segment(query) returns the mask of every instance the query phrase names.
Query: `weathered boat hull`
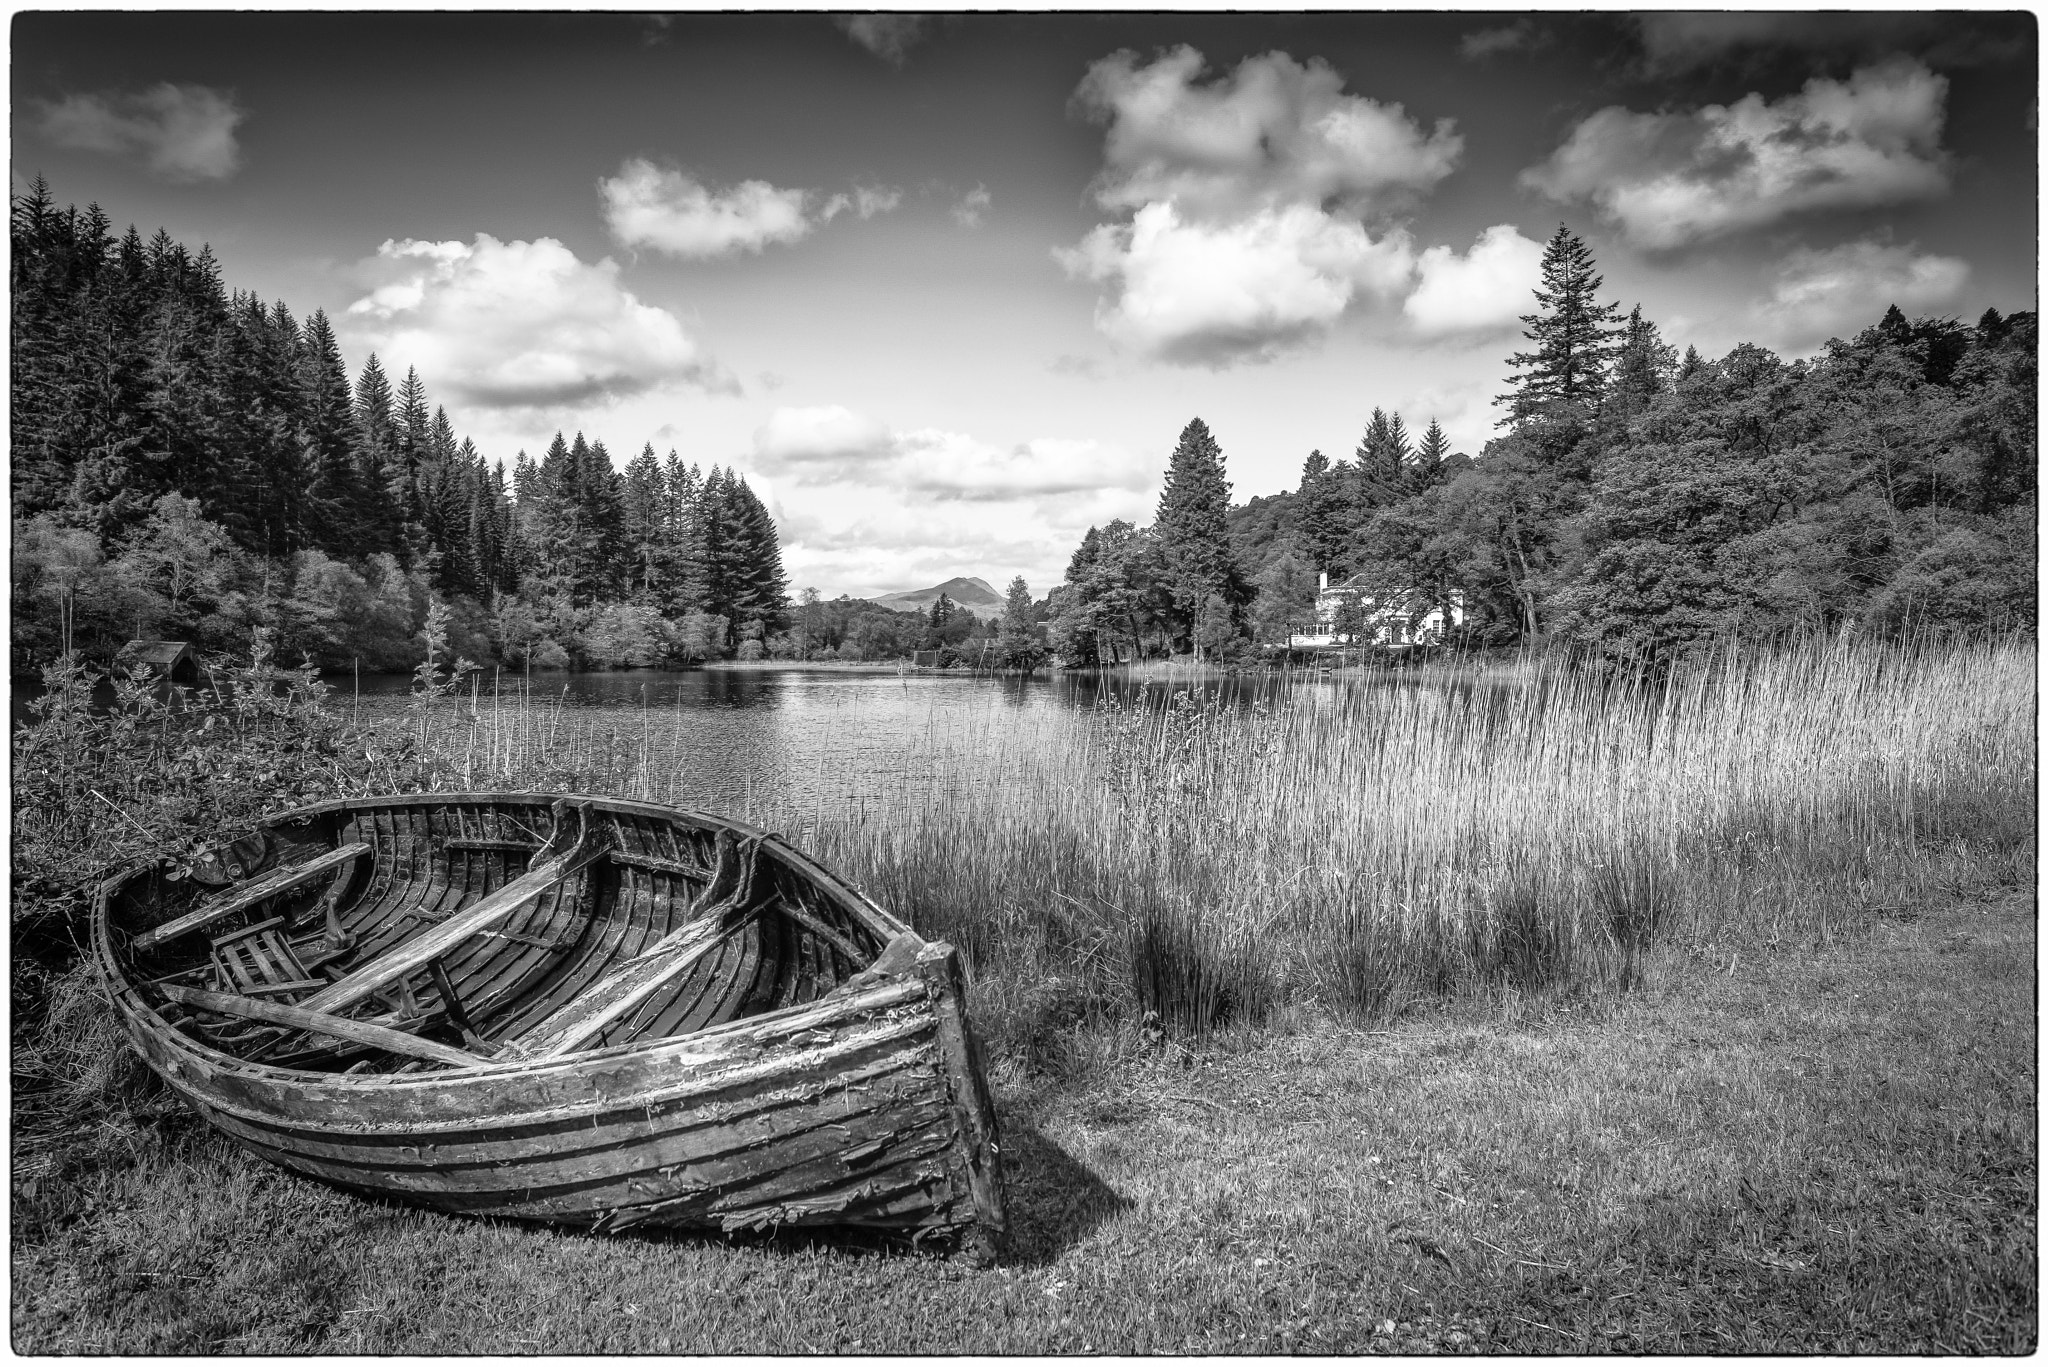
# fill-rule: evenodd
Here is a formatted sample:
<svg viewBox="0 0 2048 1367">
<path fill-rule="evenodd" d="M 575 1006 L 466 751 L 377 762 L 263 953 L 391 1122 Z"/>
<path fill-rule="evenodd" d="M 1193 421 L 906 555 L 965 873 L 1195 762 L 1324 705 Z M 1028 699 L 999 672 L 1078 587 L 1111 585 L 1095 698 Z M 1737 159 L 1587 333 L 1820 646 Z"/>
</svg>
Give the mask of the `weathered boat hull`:
<svg viewBox="0 0 2048 1367">
<path fill-rule="evenodd" d="M 270 1161 L 333 1183 L 456 1212 L 551 1222 L 607 1230 L 653 1225 L 730 1231 L 788 1226 L 862 1226 L 986 1242 L 1004 1226 L 994 1119 L 967 1017 L 958 955 L 947 944 L 922 944 L 895 973 L 861 973 L 902 926 L 786 846 L 773 846 L 776 874 L 820 891 L 808 910 L 815 934 L 792 937 L 766 913 L 690 982 L 639 1012 L 649 1020 L 687 1019 L 708 1000 L 727 1004 L 760 997 L 759 979 L 791 977 L 783 958 L 835 966 L 810 978 L 812 997 L 670 1034 L 626 1038 L 551 1058 L 502 1057 L 432 1072 L 344 1073 L 337 1058 L 319 1067 L 279 1067 L 216 1048 L 188 1021 L 179 1029 L 123 950 L 140 869 L 104 885 L 95 919 L 96 952 L 130 1037 L 146 1061 L 221 1131 Z M 591 878 L 581 894 L 591 906 L 577 951 L 538 974 L 515 937 L 470 954 L 457 978 L 472 991 L 523 978 L 540 984 L 495 1006 L 484 1032 L 508 1040 L 575 996 L 578 983 L 671 930 L 639 883 L 646 868 L 625 864 Z M 308 808 L 279 822 L 320 828 L 306 848 L 378 833 L 371 875 L 349 908 L 369 955 L 385 947 L 376 934 L 395 870 L 437 856 L 431 829 L 423 842 L 396 838 L 394 814 L 427 804 L 385 802 Z M 590 799 L 596 814 L 639 828 L 675 821 L 687 836 L 639 859 L 684 867 L 707 831 L 760 835 L 735 823 L 638 804 Z M 528 826 L 545 797 L 469 799 L 470 809 L 510 802 Z M 563 896 L 538 900 L 527 921 L 560 921 Z M 509 874 L 501 867 L 466 891 L 471 904 Z M 618 944 L 596 927 L 624 927 Z"/>
</svg>

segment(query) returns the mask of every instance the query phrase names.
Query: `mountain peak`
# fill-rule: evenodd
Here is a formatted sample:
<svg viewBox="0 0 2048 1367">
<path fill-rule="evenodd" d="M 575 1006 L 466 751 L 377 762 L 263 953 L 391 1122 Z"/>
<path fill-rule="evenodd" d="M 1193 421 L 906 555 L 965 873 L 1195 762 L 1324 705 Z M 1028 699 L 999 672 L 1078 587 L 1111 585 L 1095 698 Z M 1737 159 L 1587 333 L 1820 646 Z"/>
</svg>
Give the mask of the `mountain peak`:
<svg viewBox="0 0 2048 1367">
<path fill-rule="evenodd" d="M 905 591 L 878 596 L 871 601 L 896 610 L 926 612 L 942 593 L 956 605 L 984 618 L 998 615 L 1004 606 L 1004 598 L 984 580 L 978 577 L 957 576 L 925 589 Z"/>
</svg>

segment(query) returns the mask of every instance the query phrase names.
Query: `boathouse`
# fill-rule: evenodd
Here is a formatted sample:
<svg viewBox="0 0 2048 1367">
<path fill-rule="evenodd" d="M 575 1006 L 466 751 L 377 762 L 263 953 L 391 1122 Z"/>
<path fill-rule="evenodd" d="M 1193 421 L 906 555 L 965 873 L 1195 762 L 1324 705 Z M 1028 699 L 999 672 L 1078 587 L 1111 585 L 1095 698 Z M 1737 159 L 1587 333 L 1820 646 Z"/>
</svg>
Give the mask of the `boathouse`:
<svg viewBox="0 0 2048 1367">
<path fill-rule="evenodd" d="M 199 663 L 195 653 L 188 642 L 135 639 L 126 643 L 117 654 L 115 664 L 131 672 L 139 666 L 148 666 L 156 672 L 157 676 L 175 683 L 190 684 L 199 682 Z"/>
</svg>

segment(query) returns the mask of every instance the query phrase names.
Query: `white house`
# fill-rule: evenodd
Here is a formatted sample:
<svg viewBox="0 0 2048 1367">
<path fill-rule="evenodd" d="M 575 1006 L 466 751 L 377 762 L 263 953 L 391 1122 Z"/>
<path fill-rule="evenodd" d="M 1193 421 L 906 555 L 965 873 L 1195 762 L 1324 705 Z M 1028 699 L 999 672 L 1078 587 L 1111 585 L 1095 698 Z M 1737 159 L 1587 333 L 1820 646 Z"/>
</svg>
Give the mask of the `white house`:
<svg viewBox="0 0 2048 1367">
<path fill-rule="evenodd" d="M 1317 648 L 1351 644 L 1368 644 L 1406 647 L 1440 642 L 1449 629 L 1462 625 L 1465 615 L 1462 594 L 1452 591 L 1448 608 L 1425 597 L 1419 590 L 1370 585 L 1364 575 L 1356 575 L 1333 586 L 1325 573 L 1320 576 L 1315 621 L 1306 631 L 1289 634 L 1288 645 L 1295 648 Z M 1362 625 L 1355 634 L 1340 634 L 1336 622 L 1344 604 L 1354 601 L 1360 606 Z"/>
</svg>

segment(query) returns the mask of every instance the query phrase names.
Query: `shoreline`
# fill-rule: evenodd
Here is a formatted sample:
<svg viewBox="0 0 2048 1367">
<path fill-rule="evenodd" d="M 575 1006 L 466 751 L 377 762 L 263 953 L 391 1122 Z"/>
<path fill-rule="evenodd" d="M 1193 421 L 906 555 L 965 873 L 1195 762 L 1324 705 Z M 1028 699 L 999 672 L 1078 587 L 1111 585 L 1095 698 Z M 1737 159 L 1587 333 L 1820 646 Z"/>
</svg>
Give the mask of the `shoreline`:
<svg viewBox="0 0 2048 1367">
<path fill-rule="evenodd" d="M 709 671 L 752 672 L 786 672 L 816 670 L 853 673 L 892 674 L 916 672 L 946 672 L 927 669 L 922 670 L 906 661 L 805 661 L 763 659 L 752 661 L 728 660 L 706 661 L 694 667 Z"/>
</svg>

